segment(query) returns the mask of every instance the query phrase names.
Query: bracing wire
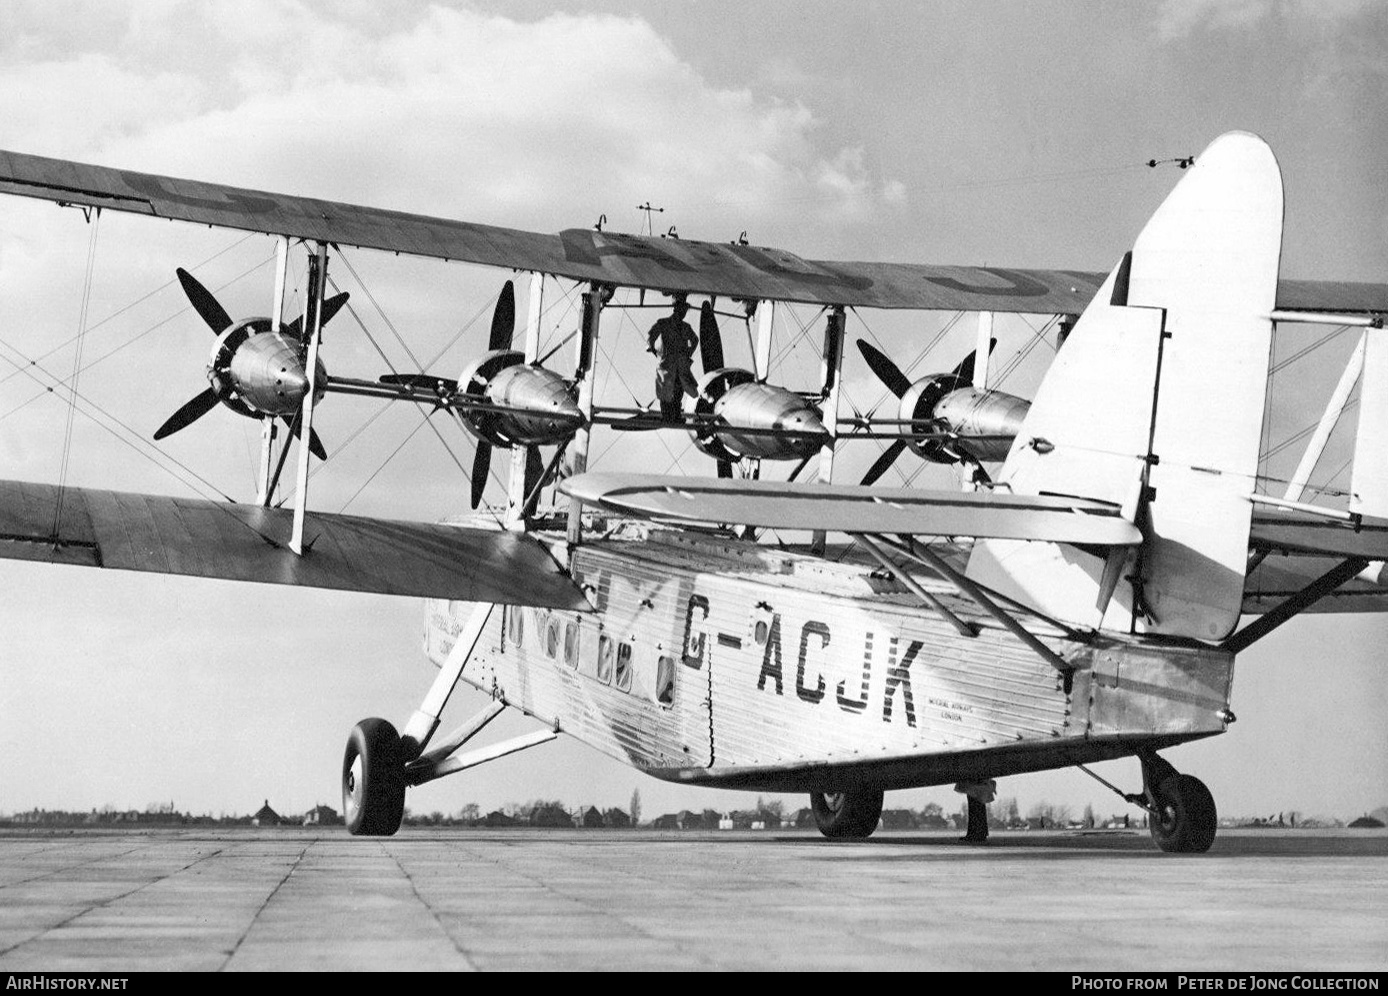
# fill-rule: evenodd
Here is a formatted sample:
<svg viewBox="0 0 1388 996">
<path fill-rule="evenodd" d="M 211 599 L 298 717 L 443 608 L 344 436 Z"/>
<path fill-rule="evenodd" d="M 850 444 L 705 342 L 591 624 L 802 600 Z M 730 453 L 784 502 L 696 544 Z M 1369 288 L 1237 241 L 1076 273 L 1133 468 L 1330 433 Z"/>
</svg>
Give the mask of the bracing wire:
<svg viewBox="0 0 1388 996">
<path fill-rule="evenodd" d="M 86 261 L 83 291 L 79 310 L 78 329 L 71 376 L 70 399 L 66 420 L 56 500 L 51 534 L 55 547 L 59 541 L 62 510 L 70 461 L 74 420 L 77 409 L 77 388 L 86 336 L 88 315 L 93 282 L 97 243 L 102 208 L 96 207 L 91 216 L 88 251 Z"/>
</svg>

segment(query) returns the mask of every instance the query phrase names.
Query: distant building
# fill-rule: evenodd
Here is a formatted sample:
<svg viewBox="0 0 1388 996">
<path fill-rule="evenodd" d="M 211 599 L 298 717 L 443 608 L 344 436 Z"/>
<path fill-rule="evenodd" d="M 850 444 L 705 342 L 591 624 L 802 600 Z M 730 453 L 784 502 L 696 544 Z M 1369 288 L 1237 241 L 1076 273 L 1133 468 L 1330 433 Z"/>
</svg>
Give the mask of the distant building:
<svg viewBox="0 0 1388 996">
<path fill-rule="evenodd" d="M 613 808 L 606 811 L 604 815 L 606 826 L 610 828 L 629 828 L 631 825 L 631 820 L 628 814 L 623 810 L 619 808 Z"/>
<path fill-rule="evenodd" d="M 506 827 L 512 827 L 521 825 L 522 821 L 506 814 L 498 810 L 488 813 L 481 821 L 481 825 L 489 828 Z"/>
<path fill-rule="evenodd" d="M 530 820 L 531 826 L 574 828 L 573 819 L 562 806 L 554 805 L 543 805 L 536 808 L 531 815 Z"/>
<path fill-rule="evenodd" d="M 278 826 L 284 821 L 270 806 L 267 799 L 264 804 L 251 818 L 251 825 L 260 827 L 271 826 Z"/>
<path fill-rule="evenodd" d="M 605 824 L 603 815 L 595 806 L 591 806 L 583 813 L 581 825 L 585 828 L 602 828 Z"/>
<path fill-rule="evenodd" d="M 328 806 L 320 804 L 314 807 L 304 816 L 303 825 L 308 826 L 325 826 L 342 825 L 344 821 L 337 811 Z"/>
</svg>

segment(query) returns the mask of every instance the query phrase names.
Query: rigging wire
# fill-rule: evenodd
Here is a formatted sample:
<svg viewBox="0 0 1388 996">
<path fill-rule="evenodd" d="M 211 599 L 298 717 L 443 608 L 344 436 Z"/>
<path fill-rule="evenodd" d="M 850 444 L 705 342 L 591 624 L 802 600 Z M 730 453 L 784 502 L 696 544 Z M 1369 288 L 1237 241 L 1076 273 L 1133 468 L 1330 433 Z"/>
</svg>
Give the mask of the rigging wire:
<svg viewBox="0 0 1388 996">
<path fill-rule="evenodd" d="M 185 315 L 192 310 L 191 305 L 186 305 L 178 311 L 164 318 L 140 332 L 83 366 L 80 372 L 86 372 L 145 337 L 173 321 Z M 0 414 L 0 421 L 3 421 L 48 393 L 46 388 Z M 214 288 L 215 291 L 220 291 L 238 282 L 266 265 L 270 260 L 265 260 L 255 264 L 230 280 Z M 37 364 L 62 348 L 60 345 L 37 357 L 33 362 Z M 17 370 L 0 378 L 0 384 L 22 372 Z M 58 379 L 58 383 L 66 385 L 66 379 Z M 66 341 L 63 345 L 73 342 L 76 336 Z M 161 289 L 169 287 L 167 282 Z"/>
<path fill-rule="evenodd" d="M 78 329 L 71 376 L 70 399 L 66 420 L 53 522 L 51 532 L 54 545 L 58 543 L 67 477 L 70 462 L 73 428 L 76 411 L 77 386 L 86 337 L 89 308 L 93 282 L 96 252 L 101 215 L 101 207 L 96 207 L 91 215 L 89 241 L 85 270 L 83 291 L 79 310 Z"/>
</svg>

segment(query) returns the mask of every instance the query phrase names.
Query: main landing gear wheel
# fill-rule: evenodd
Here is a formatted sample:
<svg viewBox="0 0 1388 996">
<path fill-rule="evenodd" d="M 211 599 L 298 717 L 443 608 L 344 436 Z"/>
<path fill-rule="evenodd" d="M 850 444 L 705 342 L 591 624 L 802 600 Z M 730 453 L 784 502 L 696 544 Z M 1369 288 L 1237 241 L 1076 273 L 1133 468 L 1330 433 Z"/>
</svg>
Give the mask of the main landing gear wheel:
<svg viewBox="0 0 1388 996">
<path fill-rule="evenodd" d="M 349 737 L 343 760 L 343 804 L 345 824 L 352 835 L 389 836 L 398 830 L 403 816 L 406 787 L 398 733 L 390 722 L 377 718 L 369 718 L 357 724 Z"/>
<path fill-rule="evenodd" d="M 1208 851 L 1216 837 L 1217 815 L 1215 803 L 1207 787 L 1195 777 L 1183 774 L 1173 774 L 1161 781 L 1152 791 L 1156 808 L 1150 815 L 1150 833 L 1159 848 L 1165 852 L 1200 853 Z"/>
<path fill-rule="evenodd" d="M 817 827 L 824 836 L 834 839 L 862 839 L 868 837 L 876 828 L 880 819 L 883 806 L 884 791 L 878 789 L 857 789 L 848 791 L 829 793 L 811 792 L 811 806 Z"/>
</svg>

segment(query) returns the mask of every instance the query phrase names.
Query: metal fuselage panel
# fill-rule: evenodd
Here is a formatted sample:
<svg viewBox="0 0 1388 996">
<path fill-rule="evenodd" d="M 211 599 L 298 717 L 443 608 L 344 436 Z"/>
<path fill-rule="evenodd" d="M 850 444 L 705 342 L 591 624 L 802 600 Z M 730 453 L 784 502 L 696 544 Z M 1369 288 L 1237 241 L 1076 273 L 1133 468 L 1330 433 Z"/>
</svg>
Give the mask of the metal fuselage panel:
<svg viewBox="0 0 1388 996">
<path fill-rule="evenodd" d="M 1080 668 L 1068 695 L 1059 675 L 1017 639 L 933 577 L 918 578 L 956 611 L 981 627 L 977 638 L 964 637 L 935 613 L 918 607 L 868 570 L 735 543 L 700 539 L 718 554 L 664 541 L 603 541 L 576 549 L 572 570 L 597 607 L 593 614 L 510 608 L 493 614 L 462 678 L 612 756 L 660 777 L 693 782 L 773 786 L 789 771 L 796 786 L 831 782 L 851 770 L 892 788 L 954 781 L 961 756 L 996 755 L 984 768 L 993 775 L 1052 767 L 1222 732 L 1232 663 L 1230 654 L 1198 649 L 1083 646 L 1041 629 L 1045 641 Z M 427 608 L 426 651 L 441 664 L 472 605 L 431 600 Z"/>
</svg>

